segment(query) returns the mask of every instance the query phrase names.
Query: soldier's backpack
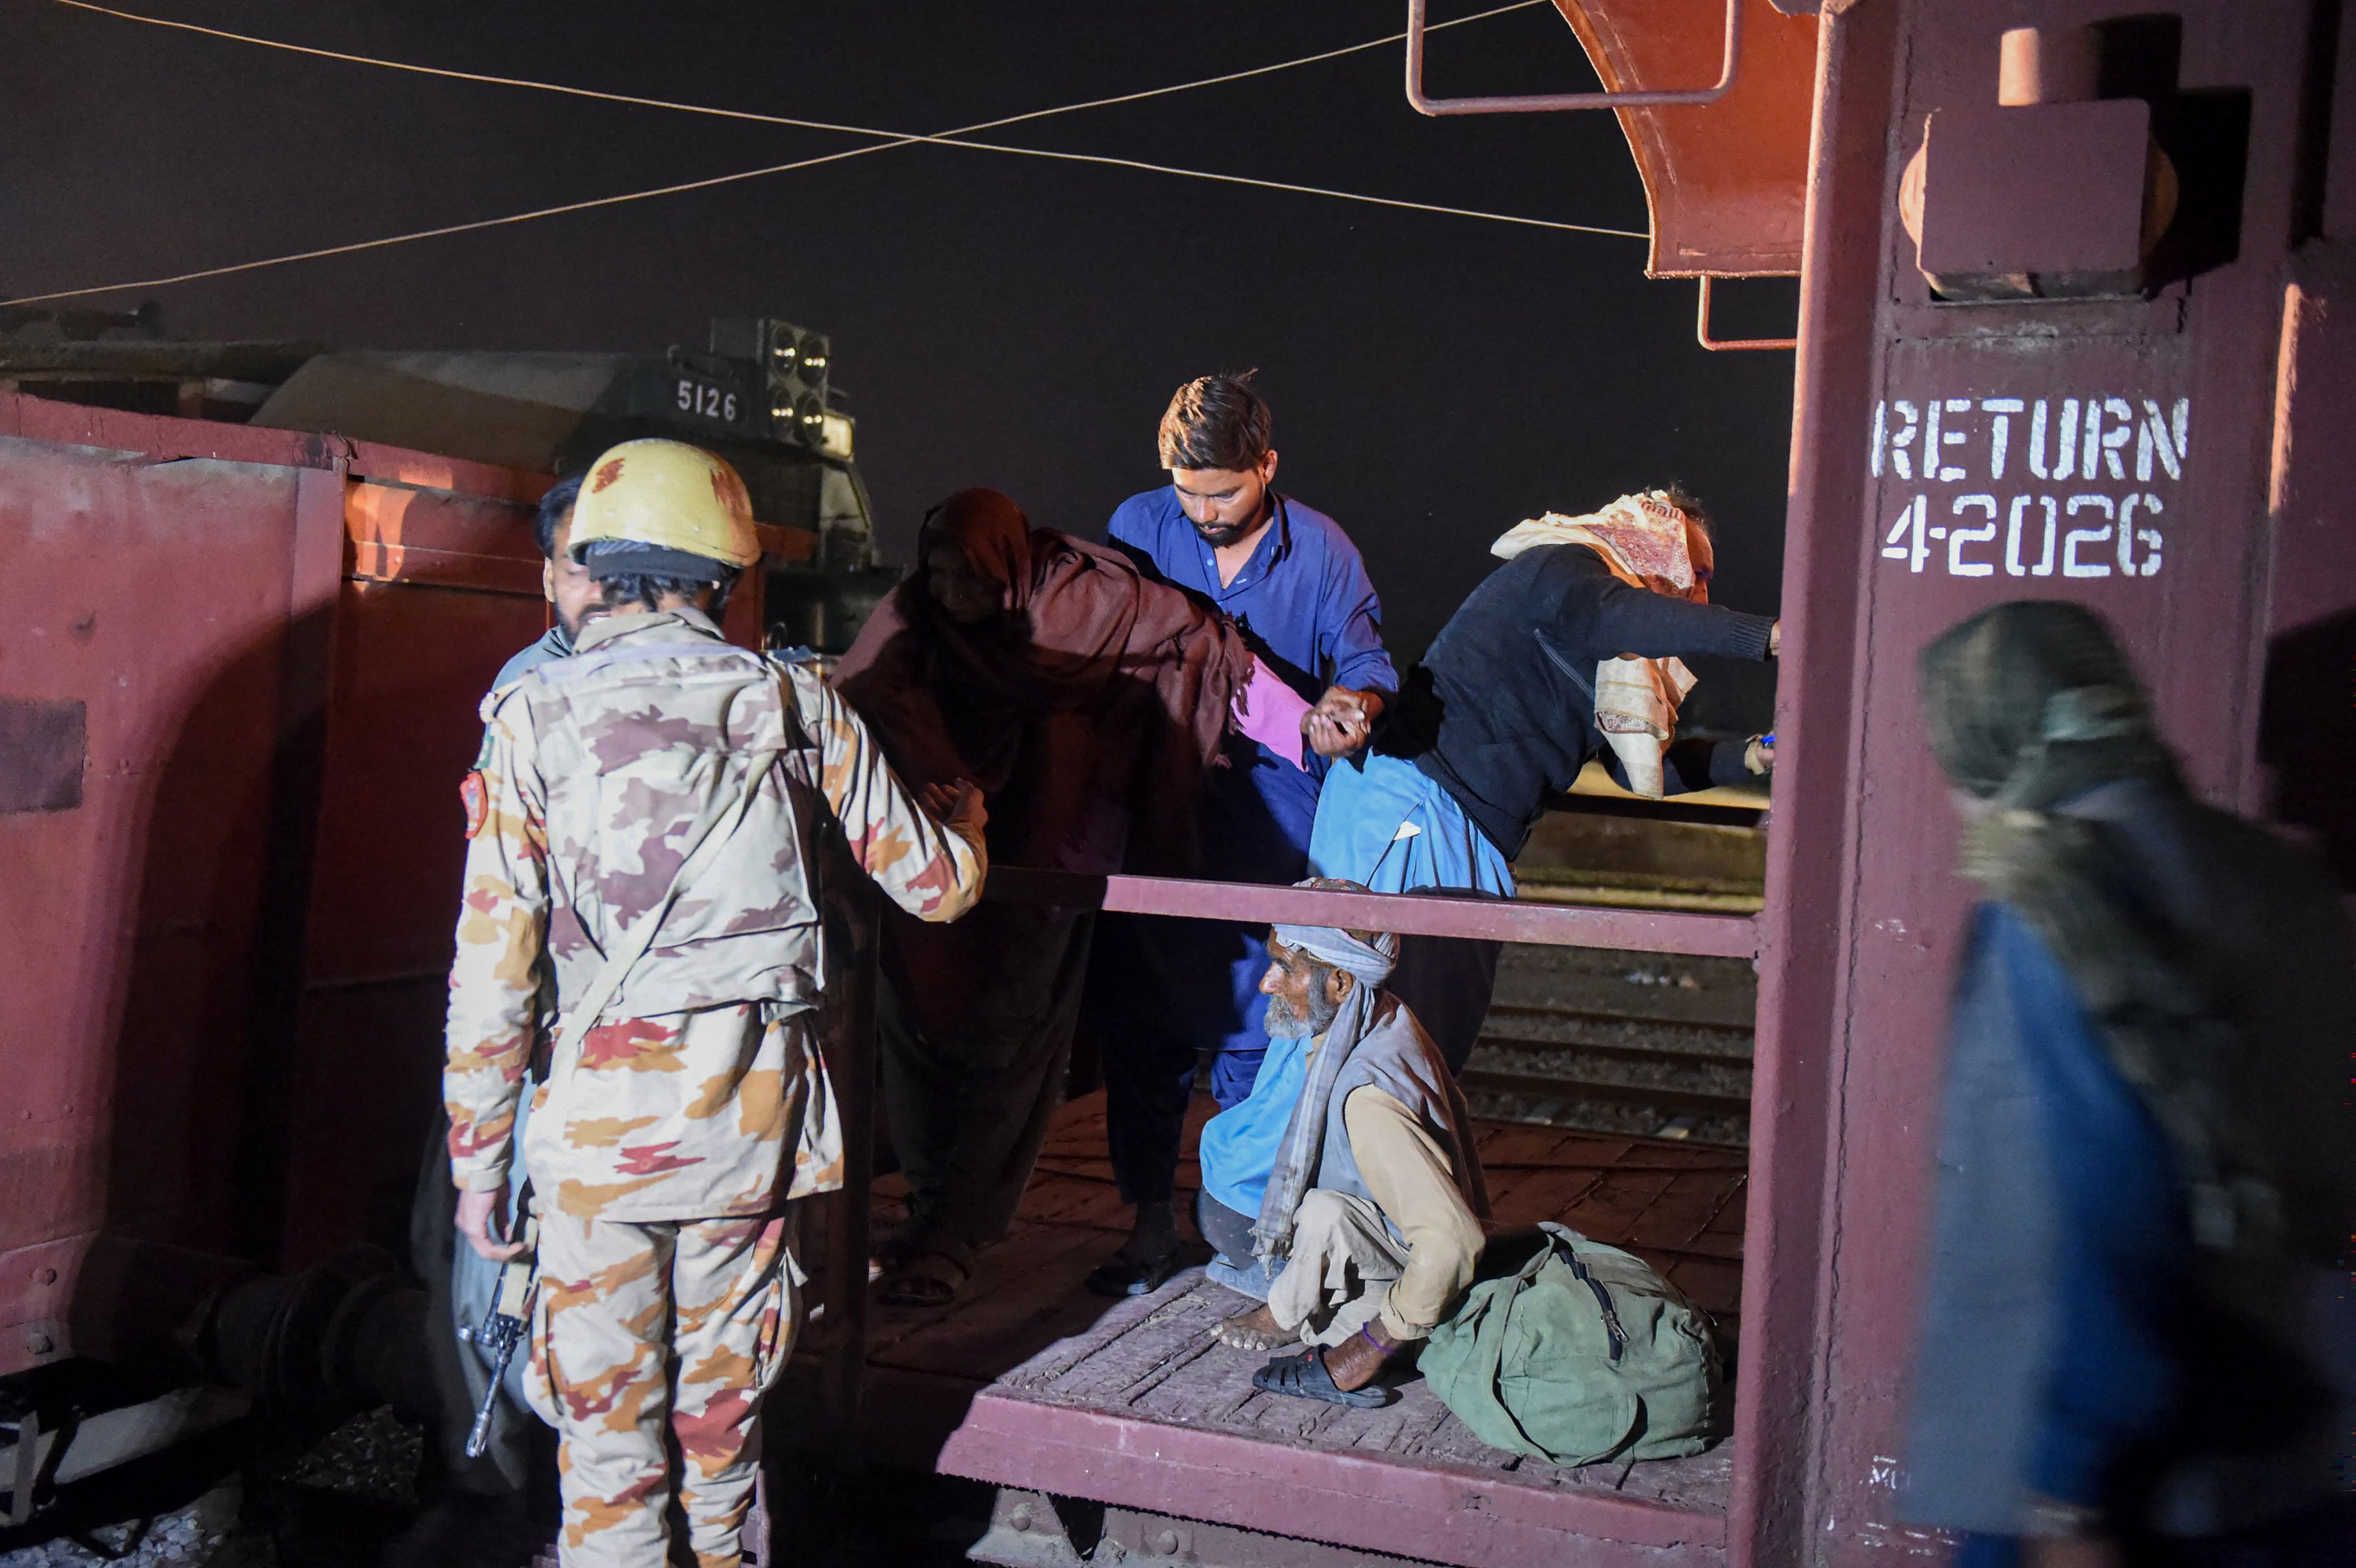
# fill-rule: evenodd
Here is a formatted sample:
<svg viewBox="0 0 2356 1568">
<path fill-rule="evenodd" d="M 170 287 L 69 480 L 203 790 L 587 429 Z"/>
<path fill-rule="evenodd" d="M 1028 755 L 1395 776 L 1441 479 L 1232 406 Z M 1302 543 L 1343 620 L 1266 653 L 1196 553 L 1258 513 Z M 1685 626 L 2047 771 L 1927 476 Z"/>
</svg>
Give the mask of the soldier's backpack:
<svg viewBox="0 0 2356 1568">
<path fill-rule="evenodd" d="M 1727 1411 L 1719 1358 L 1707 1316 L 1639 1258 L 1547 1223 L 1537 1230 L 1494 1238 L 1484 1254 L 1484 1268 L 1459 1311 L 1432 1332 L 1420 1355 L 1420 1371 L 1436 1394 L 1480 1440 L 1500 1449 L 1567 1466 L 1685 1456 L 1700 1452 L 1723 1433 Z"/>
</svg>

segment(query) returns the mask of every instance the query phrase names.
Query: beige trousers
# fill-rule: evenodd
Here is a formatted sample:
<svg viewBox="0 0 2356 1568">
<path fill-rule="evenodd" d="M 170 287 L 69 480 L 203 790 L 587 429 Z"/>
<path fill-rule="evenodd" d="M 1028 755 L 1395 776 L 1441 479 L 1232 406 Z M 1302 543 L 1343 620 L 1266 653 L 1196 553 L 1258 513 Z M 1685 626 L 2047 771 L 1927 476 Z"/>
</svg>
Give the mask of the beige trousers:
<svg viewBox="0 0 2356 1568">
<path fill-rule="evenodd" d="M 768 1218 L 635 1222 L 577 1219 L 556 1211 L 541 1216 L 539 1286 L 532 1324 L 531 1402 L 559 1430 L 563 1519 L 559 1558 L 564 1568 L 658 1568 L 667 1561 L 670 1503 L 678 1502 L 698 1568 L 735 1568 L 741 1560 L 739 1531 L 752 1498 L 758 1460 L 755 1423 L 764 1395 L 786 1365 L 798 1316 L 800 1273 L 792 1256 L 795 1206 Z"/>
<path fill-rule="evenodd" d="M 1290 1260 L 1269 1294 L 1268 1307 L 1280 1327 L 1299 1332 L 1305 1343 L 1320 1347 L 1337 1345 L 1357 1331 L 1380 1310 L 1389 1285 L 1404 1273 L 1408 1249 L 1390 1233 L 1378 1208 L 1368 1200 L 1328 1189 L 1313 1189 L 1306 1194 L 1296 1214 Z"/>
</svg>

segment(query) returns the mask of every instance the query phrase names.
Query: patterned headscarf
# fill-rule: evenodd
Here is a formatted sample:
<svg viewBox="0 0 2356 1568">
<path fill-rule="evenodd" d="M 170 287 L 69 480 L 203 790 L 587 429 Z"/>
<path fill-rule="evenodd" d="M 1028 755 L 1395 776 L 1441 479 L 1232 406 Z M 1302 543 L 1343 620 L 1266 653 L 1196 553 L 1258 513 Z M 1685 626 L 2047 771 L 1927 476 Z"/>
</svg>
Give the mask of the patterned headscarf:
<svg viewBox="0 0 2356 1568">
<path fill-rule="evenodd" d="M 1276 924 L 1271 940 L 1301 950 L 1320 964 L 1347 972 L 1356 980 L 1311 1058 L 1308 1075 L 1286 1127 L 1252 1234 L 1258 1255 L 1272 1260 L 1288 1256 L 1297 1211 L 1315 1175 L 1333 1091 L 1341 1071 L 1373 1021 L 1376 994 L 1396 967 L 1399 938 L 1391 932 L 1360 933 L 1328 926 Z M 1360 884 L 1314 877 L 1295 886 L 1330 890 L 1366 891 Z"/>
<path fill-rule="evenodd" d="M 1493 543 L 1492 553 L 1507 560 L 1541 544 L 1580 543 L 1600 553 L 1615 575 L 1633 586 L 1693 602 L 1706 602 L 1715 560 L 1708 534 L 1660 489 L 1622 496 L 1596 512 L 1575 517 L 1551 512 L 1518 524 Z"/>
<path fill-rule="evenodd" d="M 1508 560 L 1537 546 L 1569 543 L 1596 551 L 1615 577 L 1633 587 L 1691 602 L 1707 603 L 1714 559 L 1708 533 L 1661 490 L 1622 496 L 1597 512 L 1573 518 L 1554 512 L 1518 524 L 1493 543 L 1492 553 Z M 1655 800 L 1665 794 L 1665 750 L 1674 737 L 1676 711 L 1697 680 L 1680 660 L 1612 658 L 1599 661 L 1594 681 L 1596 725 L 1618 759 L 1633 793 Z"/>
</svg>

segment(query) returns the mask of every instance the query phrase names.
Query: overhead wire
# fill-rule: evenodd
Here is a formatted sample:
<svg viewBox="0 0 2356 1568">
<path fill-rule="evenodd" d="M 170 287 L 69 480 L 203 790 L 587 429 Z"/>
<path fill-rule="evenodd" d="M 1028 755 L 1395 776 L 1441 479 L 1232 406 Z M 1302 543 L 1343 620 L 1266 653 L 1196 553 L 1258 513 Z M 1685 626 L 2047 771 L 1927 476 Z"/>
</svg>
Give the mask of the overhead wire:
<svg viewBox="0 0 2356 1568">
<path fill-rule="evenodd" d="M 980 131 L 1085 110 L 1136 102 L 1297 68 L 1399 41 L 1404 32 L 1289 60 L 1163 87 L 1032 111 L 935 134 L 906 133 L 676 102 L 391 60 L 299 45 L 98 5 L 88 0 L 56 0 L 57 4 L 127 20 L 335 60 L 484 84 L 509 86 L 671 111 L 884 138 L 865 145 L 755 168 L 467 221 L 146 279 L 0 299 L 0 306 L 13 306 L 170 285 L 524 222 L 765 177 L 919 144 L 1121 168 L 1550 230 L 1638 239 L 1651 238 L 1644 231 L 1474 209 L 1213 171 L 1191 169 L 1136 159 L 970 140 Z M 1433 28 L 1458 26 L 1550 1 L 1515 0 L 1510 4 L 1434 25 Z"/>
<path fill-rule="evenodd" d="M 341 62 L 487 85 L 506 86 L 629 105 L 793 127 L 889 138 L 896 145 L 942 141 L 971 133 L 1096 108 L 1113 106 L 1291 70 L 1406 40 L 1405 31 L 1279 62 L 1128 93 L 1026 112 L 946 132 L 926 134 L 615 92 L 602 90 L 425 65 L 307 46 L 99 5 L 92 0 L 53 0 L 54 4 L 128 21 Z M 1489 9 L 1427 26 L 1428 32 L 1465 25 L 1519 10 L 1552 4 L 1552 0 L 1512 0 Z"/>
</svg>

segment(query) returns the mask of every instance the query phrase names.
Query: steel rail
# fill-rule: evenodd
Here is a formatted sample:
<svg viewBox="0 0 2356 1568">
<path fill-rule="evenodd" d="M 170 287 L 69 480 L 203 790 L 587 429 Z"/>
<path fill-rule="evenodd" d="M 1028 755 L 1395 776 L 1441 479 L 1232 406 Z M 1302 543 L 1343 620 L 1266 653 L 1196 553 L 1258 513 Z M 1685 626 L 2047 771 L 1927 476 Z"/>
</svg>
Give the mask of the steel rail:
<svg viewBox="0 0 2356 1568">
<path fill-rule="evenodd" d="M 1492 1015 L 1596 1022 L 1701 1030 L 1749 1036 L 1754 1033 L 1752 1026 L 1715 1020 L 1695 1020 L 1599 1009 L 1588 1009 L 1543 1004 L 1493 1003 L 1488 1010 Z"/>
<path fill-rule="evenodd" d="M 1754 1066 L 1751 1057 L 1715 1053 L 1693 1052 L 1631 1045 L 1501 1036 L 1483 1033 L 1476 1041 L 1479 1047 L 1562 1054 L 1584 1054 L 1616 1061 L 1697 1069 L 1729 1069 L 1748 1071 Z"/>
<path fill-rule="evenodd" d="M 1555 904 L 1429 894 L 1379 894 L 1162 877 L 1104 875 L 999 865 L 989 872 L 984 897 L 992 901 L 1254 923 L 1291 923 L 1394 931 L 1401 934 L 1751 959 L 1757 951 L 1756 925 L 1752 917 Z"/>
<path fill-rule="evenodd" d="M 1408 0 L 1408 18 L 1406 40 L 1406 94 L 1412 107 L 1426 115 L 1528 113 L 1708 104 L 1724 96 L 1736 81 L 1740 59 L 1744 0 L 1727 0 L 1722 66 L 1717 83 L 1698 89 L 1511 95 L 1446 99 L 1430 98 L 1422 90 L 1428 0 Z"/>
<path fill-rule="evenodd" d="M 1459 1085 L 1468 1092 L 1478 1090 L 1519 1095 L 1537 1099 L 1582 1100 L 1649 1106 L 1710 1115 L 1747 1116 L 1751 1109 L 1749 1097 L 1685 1090 L 1467 1069 L 1458 1076 Z"/>
</svg>

